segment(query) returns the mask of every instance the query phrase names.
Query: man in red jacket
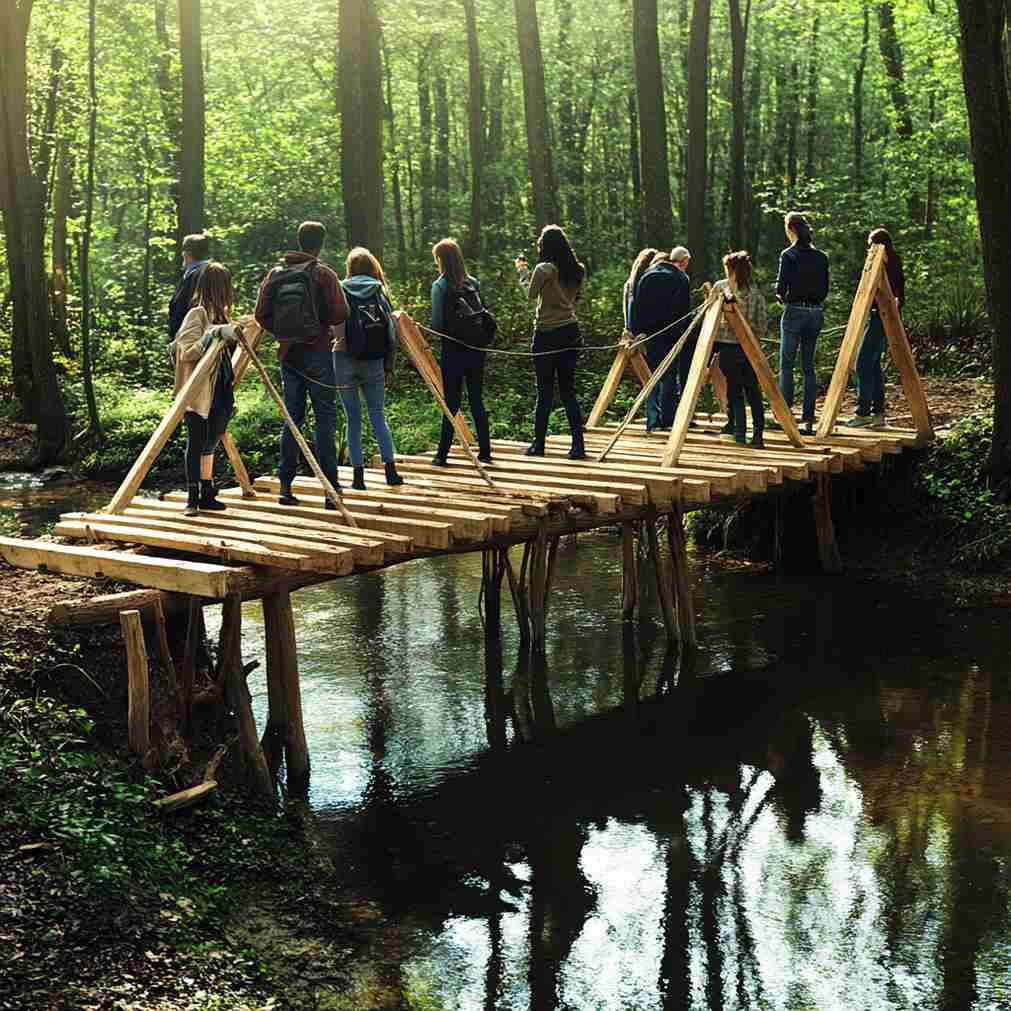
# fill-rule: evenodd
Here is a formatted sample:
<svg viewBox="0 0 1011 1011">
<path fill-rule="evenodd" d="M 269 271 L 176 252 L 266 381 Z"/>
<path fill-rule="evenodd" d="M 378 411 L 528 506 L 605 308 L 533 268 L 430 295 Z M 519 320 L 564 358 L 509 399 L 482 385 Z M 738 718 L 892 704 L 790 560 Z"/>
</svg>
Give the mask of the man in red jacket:
<svg viewBox="0 0 1011 1011">
<path fill-rule="evenodd" d="M 293 342 L 285 339 L 292 335 L 276 334 L 285 406 L 296 424 L 301 426 L 306 410 L 307 398 L 311 400 L 315 422 L 315 452 L 322 471 L 333 485 L 338 489 L 336 447 L 337 398 L 329 328 L 348 319 L 349 310 L 337 274 L 319 259 L 326 233 L 325 225 L 315 221 L 305 221 L 298 228 L 298 250 L 285 253 L 280 264 L 268 273 L 261 286 L 255 313 L 256 320 L 265 330 L 272 332 L 273 312 L 268 291 L 270 280 L 281 270 L 303 269 L 310 272 L 315 292 L 320 329 L 318 336 L 307 341 Z M 298 460 L 298 446 L 286 425 L 281 431 L 279 476 L 280 486 L 279 503 L 286 505 L 297 505 L 298 501 L 291 491 Z M 326 508 L 334 508 L 327 498 Z"/>
</svg>

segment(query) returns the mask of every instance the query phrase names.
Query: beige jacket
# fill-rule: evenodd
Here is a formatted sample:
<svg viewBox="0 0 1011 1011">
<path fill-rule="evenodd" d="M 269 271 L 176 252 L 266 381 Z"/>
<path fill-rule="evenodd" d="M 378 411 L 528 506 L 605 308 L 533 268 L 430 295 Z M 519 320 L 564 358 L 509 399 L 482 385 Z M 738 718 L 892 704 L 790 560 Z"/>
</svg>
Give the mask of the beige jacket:
<svg viewBox="0 0 1011 1011">
<path fill-rule="evenodd" d="M 206 311 L 202 306 L 195 306 L 188 311 L 175 339 L 169 347 L 175 366 L 175 380 L 173 396 L 177 396 L 190 377 L 203 354 L 202 339 L 212 324 Z M 192 391 L 186 409 L 194 412 L 206 419 L 210 412 L 213 396 L 221 360 L 211 370 L 205 381 Z"/>
<path fill-rule="evenodd" d="M 529 300 L 537 300 L 535 326 L 536 330 L 552 330 L 577 322 L 575 306 L 582 296 L 583 288 L 582 280 L 574 290 L 561 286 L 557 268 L 552 262 L 539 262 L 531 273 L 527 267 L 519 269 L 519 283 Z"/>
<path fill-rule="evenodd" d="M 731 292 L 729 280 L 725 279 L 716 282 L 715 287 L 722 292 L 733 293 L 736 297 L 736 303 L 740 312 L 749 325 L 757 340 L 761 340 L 766 334 L 768 320 L 766 300 L 756 286 L 741 292 Z M 736 334 L 723 317 L 716 338 L 716 343 L 739 344 Z"/>
</svg>

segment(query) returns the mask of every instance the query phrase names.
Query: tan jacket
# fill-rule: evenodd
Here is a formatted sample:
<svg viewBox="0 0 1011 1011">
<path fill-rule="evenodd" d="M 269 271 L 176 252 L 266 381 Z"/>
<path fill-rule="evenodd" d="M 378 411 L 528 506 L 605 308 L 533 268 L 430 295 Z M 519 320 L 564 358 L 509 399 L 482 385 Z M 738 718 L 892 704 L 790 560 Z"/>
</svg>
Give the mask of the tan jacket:
<svg viewBox="0 0 1011 1011">
<path fill-rule="evenodd" d="M 212 324 L 206 311 L 202 306 L 195 306 L 187 312 L 176 338 L 169 346 L 175 365 L 175 380 L 173 396 L 177 396 L 192 374 L 203 354 L 202 342 L 204 335 Z M 194 412 L 206 419 L 209 415 L 221 359 L 214 367 L 205 380 L 192 391 L 186 409 Z"/>
<path fill-rule="evenodd" d="M 519 270 L 519 283 L 529 300 L 537 300 L 535 326 L 537 330 L 551 330 L 577 322 L 575 306 L 582 296 L 583 286 L 582 280 L 574 290 L 562 286 L 556 265 L 549 262 L 539 262 L 531 273 L 526 266 Z"/>
<path fill-rule="evenodd" d="M 756 339 L 760 341 L 766 334 L 768 318 L 766 300 L 759 290 L 754 286 L 742 292 L 732 293 L 728 279 L 717 281 L 715 287 L 721 291 L 735 294 L 738 309 L 751 328 Z M 722 316 L 716 339 L 716 343 L 739 344 L 736 334 L 726 321 Z"/>
</svg>

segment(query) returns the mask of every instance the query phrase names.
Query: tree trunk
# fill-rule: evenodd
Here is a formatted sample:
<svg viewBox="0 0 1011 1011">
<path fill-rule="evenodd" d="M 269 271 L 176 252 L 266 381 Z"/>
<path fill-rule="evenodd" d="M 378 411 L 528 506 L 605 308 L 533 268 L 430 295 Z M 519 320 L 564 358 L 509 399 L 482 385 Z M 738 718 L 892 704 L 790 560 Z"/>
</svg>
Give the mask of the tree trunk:
<svg viewBox="0 0 1011 1011">
<path fill-rule="evenodd" d="M 398 257 L 398 271 L 401 281 L 407 281 L 407 255 L 400 182 L 400 151 L 397 137 L 392 96 L 392 73 L 390 56 L 385 44 L 384 35 L 383 48 L 383 62 L 385 70 L 386 88 L 385 114 L 389 131 L 389 147 L 393 160 L 391 178 Z"/>
<path fill-rule="evenodd" d="M 204 70 L 202 58 L 201 17 L 201 0 L 179 0 L 178 6 L 180 55 L 182 76 L 182 120 L 180 156 L 179 236 L 202 231 L 205 227 L 204 190 L 205 105 L 204 96 Z"/>
<path fill-rule="evenodd" d="M 629 157 L 632 194 L 634 230 L 633 239 L 635 253 L 644 248 L 646 240 L 643 225 L 641 173 L 639 150 L 639 137 L 636 95 L 634 90 L 629 89 L 627 96 L 629 131 Z"/>
<path fill-rule="evenodd" d="M 172 43 L 169 35 L 166 12 L 167 0 L 155 0 L 154 11 L 155 32 L 157 41 L 157 80 L 163 120 L 168 143 L 165 159 L 169 163 L 171 180 L 168 190 L 176 213 L 176 246 L 177 260 L 182 236 L 179 231 L 180 213 L 180 164 L 181 130 L 179 89 L 172 73 Z"/>
<path fill-rule="evenodd" d="M 961 40 L 962 72 L 968 112 L 974 165 L 977 204 L 982 242 L 984 267 L 993 340 L 994 420 L 990 461 L 991 475 L 995 483 L 1005 484 L 1011 477 L 1011 294 L 1011 201 L 1008 184 L 1008 166 L 1011 161 L 1011 120 L 1003 41 L 1007 13 L 1004 0 L 958 0 Z"/>
<path fill-rule="evenodd" d="M 68 280 L 67 273 L 67 224 L 72 192 L 73 173 L 69 137 L 62 137 L 57 146 L 55 178 L 53 191 L 52 258 L 52 322 L 51 326 L 53 337 L 62 354 L 68 358 L 72 356 L 67 319 Z"/>
<path fill-rule="evenodd" d="M 523 83 L 524 106 L 529 168 L 531 178 L 533 215 L 537 229 L 557 221 L 558 215 L 544 77 L 544 70 L 535 0 L 514 0 L 514 6 Z"/>
<path fill-rule="evenodd" d="M 15 391 L 23 412 L 38 426 L 37 463 L 47 464 L 60 458 L 68 438 L 68 418 L 57 381 L 52 352 L 48 274 L 45 263 L 45 200 L 47 179 L 40 177 L 31 162 L 27 99 L 27 40 L 32 4 L 31 0 L 10 0 L 0 5 L 0 206 L 2 210 L 13 311 L 12 355 Z"/>
<path fill-rule="evenodd" d="M 732 52 L 732 73 L 731 100 L 733 116 L 731 158 L 730 244 L 734 250 L 744 249 L 745 240 L 745 118 L 744 97 L 745 29 L 741 16 L 740 0 L 729 0 L 729 9 Z"/>
<path fill-rule="evenodd" d="M 80 275 L 82 299 L 81 340 L 83 382 L 88 411 L 90 431 L 97 445 L 101 448 L 103 441 L 102 431 L 94 391 L 91 346 L 91 313 L 92 297 L 90 279 L 90 249 L 92 232 L 97 111 L 96 62 L 96 0 L 89 0 L 89 49 L 88 66 L 89 102 L 87 176 L 85 198 L 85 215 L 81 257 Z"/>
<path fill-rule="evenodd" d="M 859 193 L 863 184 L 864 140 L 863 108 L 864 96 L 864 83 L 869 47 L 870 19 L 869 0 L 863 0 L 863 28 L 862 41 L 853 82 L 853 123 L 854 189 Z"/>
<path fill-rule="evenodd" d="M 747 144 L 747 153 L 752 179 L 765 177 L 765 162 L 762 155 L 762 66 L 764 54 L 762 42 L 762 30 L 763 22 L 760 17 L 756 17 L 753 39 L 753 51 L 755 55 L 752 64 L 748 104 L 748 113 L 750 128 Z M 762 229 L 762 207 L 756 194 L 750 192 L 747 197 L 749 226 L 748 248 L 756 262 L 760 256 Z"/>
<path fill-rule="evenodd" d="M 806 109 L 806 142 L 805 179 L 809 181 L 815 178 L 815 162 L 817 146 L 818 112 L 818 87 L 819 79 L 818 46 L 820 23 L 820 13 L 815 13 L 810 36 Z"/>
<path fill-rule="evenodd" d="M 434 224 L 433 176 L 432 167 L 432 119 L 430 73 L 430 62 L 434 43 L 430 42 L 422 51 L 419 59 L 418 70 L 419 147 L 421 202 L 421 244 L 432 243 L 435 229 Z"/>
<path fill-rule="evenodd" d="M 633 0 L 632 8 L 633 48 L 639 116 L 639 142 L 641 161 L 643 230 L 646 240 L 660 248 L 670 248 L 674 241 L 667 147 L 666 119 L 657 25 L 657 0 Z"/>
<path fill-rule="evenodd" d="M 492 70 L 488 101 L 488 120 L 486 149 L 487 153 L 485 179 L 488 212 L 485 218 L 485 229 L 488 239 L 484 244 L 486 253 L 494 253 L 500 249 L 504 222 L 504 189 L 501 168 L 503 137 L 503 108 L 504 60 L 498 59 Z"/>
<path fill-rule="evenodd" d="M 688 153 L 686 201 L 687 242 L 699 274 L 705 276 L 707 267 L 706 232 L 707 167 L 708 163 L 707 142 L 708 109 L 709 45 L 711 14 L 711 0 L 694 0 L 689 47 L 688 120 Z"/>
<path fill-rule="evenodd" d="M 799 69 L 798 62 L 794 58 L 790 70 L 789 105 L 790 112 L 787 124 L 787 180 L 788 198 L 792 203 L 796 191 L 798 172 L 798 121 L 800 112 L 799 89 Z"/>
<path fill-rule="evenodd" d="M 449 163 L 450 125 L 445 63 L 440 59 L 435 63 L 434 72 L 435 149 L 434 162 L 435 173 L 436 225 L 440 238 L 450 235 L 450 186 Z"/>
<path fill-rule="evenodd" d="M 463 0 L 466 24 L 468 49 L 468 135 L 471 166 L 470 210 L 466 249 L 468 257 L 479 258 L 482 252 L 481 216 L 482 208 L 484 138 L 483 107 L 484 89 L 476 21 L 475 0 Z"/>
<path fill-rule="evenodd" d="M 881 0 L 878 4 L 879 36 L 879 46 L 888 79 L 888 85 L 897 120 L 897 133 L 900 138 L 907 139 L 913 136 L 913 126 L 909 101 L 905 86 L 903 57 L 896 30 L 893 0 Z"/>
<path fill-rule="evenodd" d="M 379 48 L 381 32 L 374 0 L 340 0 L 338 82 L 341 123 L 341 176 L 347 241 L 350 246 L 364 245 L 382 260 L 384 243 L 383 220 L 383 134 L 382 68 Z"/>
</svg>

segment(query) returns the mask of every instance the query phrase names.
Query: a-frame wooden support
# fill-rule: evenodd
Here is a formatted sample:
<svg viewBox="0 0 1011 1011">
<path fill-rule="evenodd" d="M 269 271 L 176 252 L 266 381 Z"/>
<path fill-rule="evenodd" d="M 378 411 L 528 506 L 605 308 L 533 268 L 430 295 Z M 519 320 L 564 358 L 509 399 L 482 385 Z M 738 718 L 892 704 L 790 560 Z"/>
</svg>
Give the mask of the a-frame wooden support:
<svg viewBox="0 0 1011 1011">
<path fill-rule="evenodd" d="M 869 248 L 832 378 L 823 406 L 817 431 L 818 439 L 832 435 L 846 390 L 850 372 L 853 368 L 871 308 L 876 302 L 888 341 L 891 355 L 898 369 L 919 439 L 925 442 L 932 440 L 934 435 L 930 414 L 920 378 L 885 267 L 887 252 L 882 244 L 873 244 Z"/>
<path fill-rule="evenodd" d="M 761 388 L 768 400 L 774 415 L 793 445 L 801 449 L 805 445 L 793 417 L 773 376 L 763 353 L 747 322 L 737 309 L 733 299 L 724 295 L 714 299 L 706 312 L 685 388 L 678 407 L 662 460 L 662 467 L 673 467 L 677 465 L 708 369 L 720 323 L 725 318 L 734 331 L 746 355 L 754 368 Z"/>
<path fill-rule="evenodd" d="M 644 388 L 653 373 L 641 349 L 633 346 L 632 337 L 626 332 L 609 371 L 589 415 L 586 426 L 593 427 L 599 425 L 603 416 L 613 401 L 622 380 L 627 371 L 631 371 Z"/>
</svg>

